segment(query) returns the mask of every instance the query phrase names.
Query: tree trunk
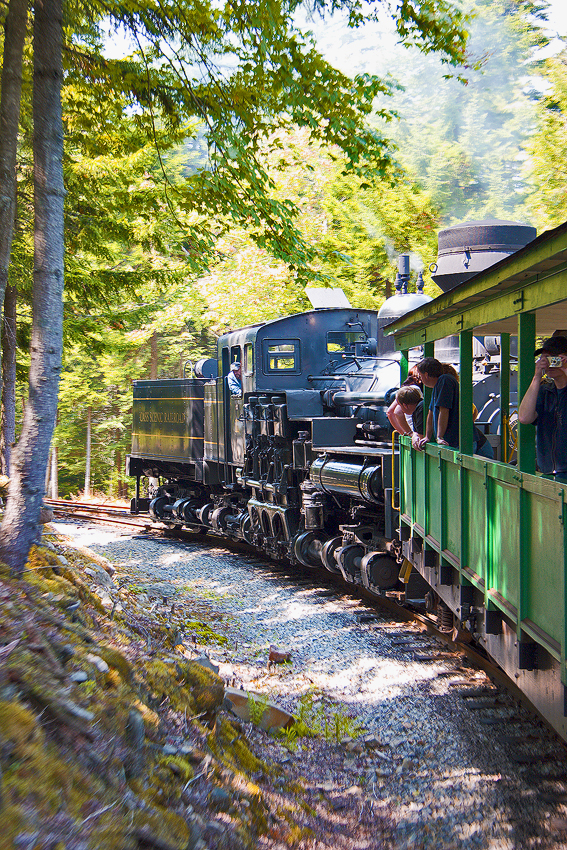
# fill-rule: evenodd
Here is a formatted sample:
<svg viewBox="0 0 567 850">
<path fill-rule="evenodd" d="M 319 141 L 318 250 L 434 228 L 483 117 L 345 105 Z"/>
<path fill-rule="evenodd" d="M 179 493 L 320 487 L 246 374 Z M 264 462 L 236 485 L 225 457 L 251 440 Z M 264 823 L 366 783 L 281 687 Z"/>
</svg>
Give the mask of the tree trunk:
<svg viewBox="0 0 567 850">
<path fill-rule="evenodd" d="M 23 50 L 27 24 L 28 5 L 26 0 L 10 0 L 4 28 L 4 44 L 1 81 L 0 86 L 0 305 L 4 300 L 4 294 L 6 290 L 16 208 L 16 162 L 22 79 Z"/>
<path fill-rule="evenodd" d="M 87 423 L 86 446 L 86 463 L 85 474 L 84 497 L 88 499 L 91 495 L 91 452 L 92 430 L 92 409 L 90 405 L 87 410 Z"/>
<path fill-rule="evenodd" d="M 14 574 L 21 575 L 32 543 L 38 538 L 40 509 L 45 485 L 45 473 L 56 416 L 62 345 L 64 222 L 63 213 L 64 193 L 62 164 L 63 134 L 61 110 L 62 54 L 62 0 L 36 0 L 34 26 L 34 80 L 33 103 L 34 137 L 34 275 L 32 303 L 32 324 L 29 393 L 21 436 L 12 455 L 10 484 L 7 505 L 0 530 L 0 559 L 9 565 Z"/>
<path fill-rule="evenodd" d="M 4 303 L 4 312 L 2 328 L 2 427 L 0 441 L 1 454 L 0 459 L 2 473 L 8 476 L 10 475 L 10 464 L 12 448 L 15 442 L 16 386 L 16 324 L 17 288 L 9 284 L 6 289 Z"/>
</svg>

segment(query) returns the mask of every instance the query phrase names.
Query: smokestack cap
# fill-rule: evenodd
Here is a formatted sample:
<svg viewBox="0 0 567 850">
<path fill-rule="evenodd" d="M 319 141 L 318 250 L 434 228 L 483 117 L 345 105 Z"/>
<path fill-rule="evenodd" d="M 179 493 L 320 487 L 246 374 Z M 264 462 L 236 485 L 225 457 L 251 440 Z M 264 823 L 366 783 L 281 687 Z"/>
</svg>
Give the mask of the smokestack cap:
<svg viewBox="0 0 567 850">
<path fill-rule="evenodd" d="M 493 219 L 465 222 L 440 231 L 438 235 L 438 255 L 435 272 L 431 268 L 433 279 L 440 288 L 446 292 L 522 248 L 536 238 L 537 232 L 533 226 L 517 222 Z"/>
</svg>

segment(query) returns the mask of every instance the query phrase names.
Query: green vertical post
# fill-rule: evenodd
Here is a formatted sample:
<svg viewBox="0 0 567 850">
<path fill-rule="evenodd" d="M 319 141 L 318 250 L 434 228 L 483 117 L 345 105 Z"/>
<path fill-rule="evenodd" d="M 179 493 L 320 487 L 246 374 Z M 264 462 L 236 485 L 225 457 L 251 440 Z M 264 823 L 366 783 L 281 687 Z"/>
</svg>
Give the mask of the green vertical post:
<svg viewBox="0 0 567 850">
<path fill-rule="evenodd" d="M 424 515 L 424 521 L 425 535 L 428 536 L 430 529 L 430 493 L 428 484 L 429 468 L 429 459 L 426 448 L 425 456 L 423 460 L 424 488 L 423 492 L 426 494 L 426 501 Z M 424 433 L 431 400 L 432 388 L 423 387 L 424 399 L 424 408 L 423 412 L 424 418 Z M 424 357 L 434 357 L 434 342 L 424 343 L 423 350 Z"/>
<path fill-rule="evenodd" d="M 528 613 L 529 605 L 530 540 L 530 495 L 523 487 L 522 474 L 519 478 L 519 552 L 518 613 L 517 634 L 519 642 L 523 639 L 521 625 Z M 532 380 L 534 373 L 534 359 L 536 318 L 534 313 L 521 313 L 518 317 L 518 403 L 519 405 Z M 518 424 L 518 468 L 521 473 L 535 474 L 535 427 L 530 424 L 524 425 Z"/>
<path fill-rule="evenodd" d="M 532 380 L 534 373 L 535 325 L 535 313 L 521 313 L 518 317 L 518 404 L 520 403 Z M 532 424 L 523 425 L 518 423 L 518 470 L 530 474 L 535 474 L 535 428 Z"/>
<path fill-rule="evenodd" d="M 460 362 L 460 390 L 459 413 L 459 446 L 462 453 L 472 455 L 473 451 L 473 428 L 472 407 L 473 403 L 472 376 L 472 331 L 463 331 L 459 338 Z"/>
<path fill-rule="evenodd" d="M 463 331 L 459 338 L 460 373 L 459 404 L 459 441 L 460 453 L 472 455 L 473 451 L 473 427 L 472 406 L 473 402 L 472 385 L 472 331 Z M 469 508 L 467 470 L 461 463 L 460 470 L 460 527 L 459 531 L 460 547 L 460 584 L 468 583 L 463 578 L 462 569 L 468 564 L 468 544 Z"/>
<path fill-rule="evenodd" d="M 406 349 L 401 351 L 400 366 L 400 385 L 407 379 L 409 370 L 409 351 Z"/>
<path fill-rule="evenodd" d="M 507 462 L 507 458 L 510 451 L 509 446 L 509 440 L 507 424 L 509 420 L 510 378 L 510 334 L 501 334 L 500 341 L 501 362 L 500 379 L 501 433 L 500 446 L 500 458 L 502 462 Z"/>
<path fill-rule="evenodd" d="M 428 412 L 431 399 L 431 389 L 429 388 L 423 387 L 424 399 L 424 428 L 426 421 Z M 434 357 L 434 342 L 424 343 L 423 350 L 424 357 Z"/>
</svg>

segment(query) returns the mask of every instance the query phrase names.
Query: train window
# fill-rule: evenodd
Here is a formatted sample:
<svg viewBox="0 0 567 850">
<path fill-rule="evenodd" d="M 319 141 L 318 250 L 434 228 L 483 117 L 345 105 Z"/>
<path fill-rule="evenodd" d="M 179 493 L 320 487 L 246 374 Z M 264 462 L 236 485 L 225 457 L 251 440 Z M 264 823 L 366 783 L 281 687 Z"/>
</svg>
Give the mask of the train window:
<svg viewBox="0 0 567 850">
<path fill-rule="evenodd" d="M 248 375 L 252 375 L 254 372 L 254 349 L 252 343 L 247 343 L 244 347 L 244 374 Z"/>
<path fill-rule="evenodd" d="M 299 340 L 264 340 L 264 360 L 266 372 L 300 372 L 300 344 Z"/>
<path fill-rule="evenodd" d="M 331 353 L 350 352 L 354 352 L 356 342 L 363 342 L 367 339 L 366 334 L 360 331 L 351 332 L 339 331 L 329 331 L 327 334 L 327 352 Z"/>
<path fill-rule="evenodd" d="M 242 355 L 240 346 L 236 345 L 231 347 L 231 363 L 238 362 L 242 363 Z"/>
</svg>

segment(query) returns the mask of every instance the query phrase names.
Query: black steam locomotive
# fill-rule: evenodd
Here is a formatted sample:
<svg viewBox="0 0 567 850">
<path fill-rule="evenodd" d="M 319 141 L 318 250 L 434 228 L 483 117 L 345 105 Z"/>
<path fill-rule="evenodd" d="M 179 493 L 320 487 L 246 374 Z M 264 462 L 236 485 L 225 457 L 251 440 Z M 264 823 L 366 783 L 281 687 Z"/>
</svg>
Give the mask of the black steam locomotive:
<svg viewBox="0 0 567 850">
<path fill-rule="evenodd" d="M 396 500 L 398 453 L 385 412 L 408 369 L 409 357 L 420 359 L 419 348 L 408 356 L 396 351 L 383 330 L 390 322 L 429 301 L 419 281 L 416 293 L 408 292 L 409 257 L 401 257 L 395 295 L 377 312 L 346 307 L 315 310 L 231 332 L 219 338 L 217 359 L 197 362 L 191 379 L 134 381 L 132 454 L 127 458 L 128 474 L 136 478 L 136 495 L 132 502 L 133 513 L 148 512 L 156 522 L 196 529 L 211 529 L 224 536 L 244 540 L 272 557 L 340 573 L 348 583 L 359 583 L 377 594 L 396 587 L 401 559 Z M 441 233 L 437 279 L 447 289 L 516 250 L 535 236 L 535 230 L 506 222 L 490 222 L 450 228 Z M 475 400 L 480 423 L 495 446 L 499 445 L 498 340 L 476 340 Z M 242 396 L 231 395 L 227 376 L 235 360 L 242 364 Z M 455 338 L 438 343 L 435 353 L 441 360 L 459 362 Z M 148 494 L 141 495 L 141 478 L 148 478 Z M 415 590 L 406 584 L 407 591 L 415 597 Z"/>
</svg>

